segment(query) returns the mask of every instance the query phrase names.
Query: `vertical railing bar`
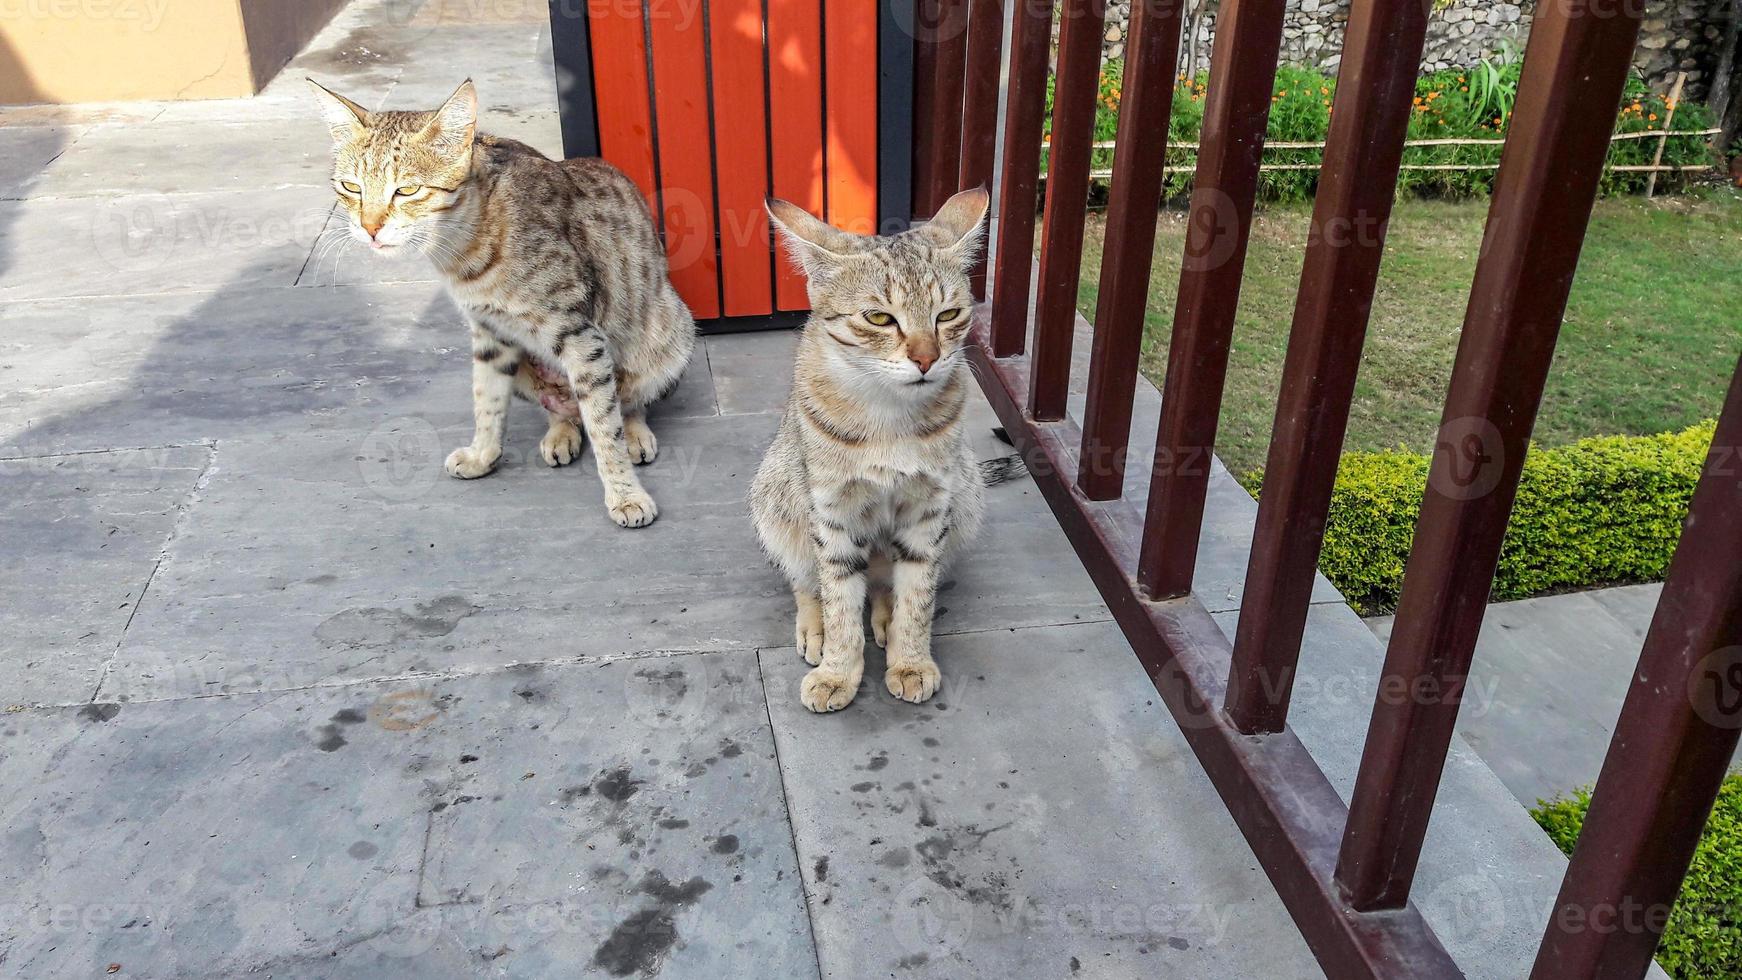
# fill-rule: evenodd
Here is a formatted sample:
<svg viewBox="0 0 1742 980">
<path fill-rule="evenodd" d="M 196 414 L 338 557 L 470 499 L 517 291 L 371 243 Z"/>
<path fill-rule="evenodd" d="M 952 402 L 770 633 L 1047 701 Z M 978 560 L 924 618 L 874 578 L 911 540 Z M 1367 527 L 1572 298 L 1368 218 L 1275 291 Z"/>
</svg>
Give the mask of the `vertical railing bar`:
<svg viewBox="0 0 1742 980">
<path fill-rule="evenodd" d="M 1419 518 L 1335 873 L 1355 910 L 1400 908 L 1407 900 L 1457 716 L 1457 711 L 1602 169 L 1641 17 L 1639 5 L 1590 0 L 1541 5 L 1534 21 Z"/>
<path fill-rule="evenodd" d="M 1042 135 L 1053 0 L 1018 0 L 1013 27 L 1001 162 L 996 258 L 992 273 L 993 281 L 991 323 L 992 356 L 1001 358 L 1022 354 L 1026 348 L 1038 185 L 1039 151 Z"/>
<path fill-rule="evenodd" d="M 1332 114 L 1281 382 L 1250 558 L 1247 567 L 1226 696 L 1226 709 L 1233 724 L 1244 732 L 1275 732 L 1283 729 L 1379 269 L 1426 35 L 1428 12 L 1425 4 L 1392 0 L 1355 0 L 1347 25 Z"/>
<path fill-rule="evenodd" d="M 914 77 L 913 81 L 912 192 L 912 214 L 916 217 L 933 214 L 938 203 L 931 199 L 932 184 L 931 175 L 937 160 L 939 139 L 936 117 L 937 102 L 933 94 L 938 85 L 937 72 L 938 56 L 936 38 L 928 25 L 935 25 L 941 17 L 941 0 L 914 0 L 912 25 Z"/>
<path fill-rule="evenodd" d="M 1065 417 L 1087 197 L 1104 20 L 1104 0 L 1066 0 L 1062 9 L 1043 220 L 1044 234 L 1039 262 L 1034 349 L 1031 359 L 1030 415 L 1038 421 L 1056 421 Z"/>
<path fill-rule="evenodd" d="M 991 185 L 995 164 L 998 106 L 1004 22 L 1003 4 L 999 0 L 970 0 L 966 37 L 967 59 L 963 98 L 961 156 L 957 189 Z M 976 299 L 985 299 L 986 254 L 983 250 L 970 276 Z"/>
<path fill-rule="evenodd" d="M 1211 73 L 1175 311 L 1138 573 L 1143 592 L 1156 599 L 1190 592 L 1234 320 L 1236 313 L 1283 28 L 1285 0 L 1223 0 L 1217 15 Z"/>
<path fill-rule="evenodd" d="M 1698 486 L 1573 855 L 1531 975 L 1534 980 L 1594 977 L 1637 977 L 1645 974 L 1742 732 L 1742 560 L 1742 376 L 1739 362 Z"/>
<path fill-rule="evenodd" d="M 939 19 L 933 24 L 920 26 L 922 30 L 931 29 L 934 39 L 934 83 L 929 94 L 935 106 L 931 116 L 936 129 L 933 146 L 934 156 L 928 167 L 928 207 L 914 217 L 928 217 L 959 189 L 957 184 L 962 146 L 963 100 L 969 8 L 968 0 L 938 0 Z"/>
<path fill-rule="evenodd" d="M 1131 13 L 1127 54 L 1120 86 L 1122 94 L 1105 235 L 1077 484 L 1090 500 L 1111 500 L 1122 494 L 1158 210 L 1163 180 L 1183 8 L 1183 0 L 1135 0 Z"/>
</svg>

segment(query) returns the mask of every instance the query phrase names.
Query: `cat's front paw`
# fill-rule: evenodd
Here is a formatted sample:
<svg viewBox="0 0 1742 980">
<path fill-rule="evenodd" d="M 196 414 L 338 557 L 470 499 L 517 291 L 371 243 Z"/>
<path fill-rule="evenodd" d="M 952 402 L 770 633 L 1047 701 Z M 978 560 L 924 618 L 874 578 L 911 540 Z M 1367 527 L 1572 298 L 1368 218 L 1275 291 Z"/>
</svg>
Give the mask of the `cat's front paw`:
<svg viewBox="0 0 1742 980">
<path fill-rule="evenodd" d="M 499 450 L 487 454 L 468 446 L 454 450 L 445 461 L 446 472 L 451 476 L 461 479 L 474 479 L 487 475 L 493 471 L 501 455 Z"/>
<path fill-rule="evenodd" d="M 643 420 L 625 420 L 624 432 L 627 451 L 630 458 L 637 466 L 651 463 L 656 459 L 658 452 L 658 441 L 655 435 Z"/>
<path fill-rule="evenodd" d="M 808 606 L 801 606 L 798 611 L 795 626 L 795 645 L 807 663 L 815 667 L 821 663 L 824 643 L 824 630 L 820 607 L 813 604 Z"/>
<path fill-rule="evenodd" d="M 840 710 L 850 704 L 855 697 L 861 678 L 859 673 L 849 674 L 832 668 L 819 666 L 807 673 L 801 682 L 800 701 L 811 712 L 824 713 Z"/>
<path fill-rule="evenodd" d="M 559 467 L 567 464 L 580 457 L 583 445 L 583 436 L 580 428 L 569 422 L 554 423 L 539 443 L 541 456 L 546 464 L 552 467 Z"/>
<path fill-rule="evenodd" d="M 935 693 L 941 682 L 941 671 L 933 660 L 892 662 L 886 670 L 885 678 L 886 686 L 890 693 L 899 699 L 913 703 L 919 703 L 929 700 Z"/>
<path fill-rule="evenodd" d="M 631 490 L 614 493 L 608 496 L 606 503 L 607 510 L 613 521 L 623 528 L 638 528 L 647 526 L 654 522 L 658 515 L 658 509 L 652 498 L 642 489 L 638 487 Z"/>
</svg>

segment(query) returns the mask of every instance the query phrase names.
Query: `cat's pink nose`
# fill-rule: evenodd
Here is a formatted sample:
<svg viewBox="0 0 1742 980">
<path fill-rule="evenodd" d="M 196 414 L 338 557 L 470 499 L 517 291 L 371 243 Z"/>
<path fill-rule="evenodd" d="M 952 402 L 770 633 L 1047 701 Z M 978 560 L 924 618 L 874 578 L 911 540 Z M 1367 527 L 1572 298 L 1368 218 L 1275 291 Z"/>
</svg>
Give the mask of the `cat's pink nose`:
<svg viewBox="0 0 1742 980">
<path fill-rule="evenodd" d="M 918 368 L 922 375 L 928 372 L 937 359 L 936 354 L 926 353 L 919 354 L 910 354 L 909 358 Z"/>
<path fill-rule="evenodd" d="M 373 240 L 376 237 L 381 229 L 385 224 L 384 220 L 378 221 L 363 220 L 360 225 Z"/>
</svg>

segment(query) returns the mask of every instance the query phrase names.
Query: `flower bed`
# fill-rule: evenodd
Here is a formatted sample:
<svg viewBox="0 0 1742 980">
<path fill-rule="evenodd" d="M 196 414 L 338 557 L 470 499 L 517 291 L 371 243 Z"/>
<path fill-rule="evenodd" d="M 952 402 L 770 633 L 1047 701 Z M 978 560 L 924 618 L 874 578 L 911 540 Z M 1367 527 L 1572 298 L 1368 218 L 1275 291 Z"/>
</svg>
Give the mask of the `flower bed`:
<svg viewBox="0 0 1742 980">
<path fill-rule="evenodd" d="M 1418 80 L 1407 139 L 1480 141 L 1407 146 L 1398 182 L 1399 192 L 1432 197 L 1457 198 L 1486 195 L 1491 188 L 1517 89 L 1520 63 L 1492 61 L 1467 70 L 1457 69 L 1431 73 Z M 1316 188 L 1322 147 L 1286 145 L 1322 142 L 1327 138 L 1336 80 L 1305 68 L 1283 67 L 1278 71 L 1259 186 L 1260 198 L 1275 201 L 1310 200 Z M 1695 102 L 1676 105 L 1647 89 L 1642 80 L 1630 78 L 1614 130 L 1618 136 L 1670 129 L 1661 164 L 1673 168 L 1710 165 L 1713 155 L 1706 132 L 1712 124 L 1708 108 Z M 1175 84 L 1164 196 L 1175 198 L 1190 191 L 1207 90 L 1207 76 L 1189 79 L 1182 75 Z M 1102 67 L 1094 139 L 1103 144 L 1115 140 L 1121 98 L 1122 61 L 1112 59 Z M 1615 140 L 1609 156 L 1610 167 L 1651 166 L 1660 140 L 1647 137 Z M 1643 189 L 1648 176 L 1644 171 L 1606 170 L 1601 188 L 1604 194 L 1632 193 Z M 1092 156 L 1097 175 L 1110 171 L 1114 150 L 1102 146 Z M 1673 189 L 1686 178 L 1673 170 L 1658 174 L 1658 188 Z M 1050 78 L 1046 104 L 1049 135 L 1052 94 Z"/>
</svg>

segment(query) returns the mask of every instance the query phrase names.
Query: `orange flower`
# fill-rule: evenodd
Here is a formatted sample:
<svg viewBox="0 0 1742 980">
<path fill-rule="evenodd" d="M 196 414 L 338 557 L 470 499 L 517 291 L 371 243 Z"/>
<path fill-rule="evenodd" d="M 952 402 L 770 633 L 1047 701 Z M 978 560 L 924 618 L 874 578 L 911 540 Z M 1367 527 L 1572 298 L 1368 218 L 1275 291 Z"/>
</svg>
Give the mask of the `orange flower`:
<svg viewBox="0 0 1742 980">
<path fill-rule="evenodd" d="M 1659 118 L 1656 113 L 1652 113 L 1647 116 L 1649 121 L 1655 121 Z"/>
</svg>

